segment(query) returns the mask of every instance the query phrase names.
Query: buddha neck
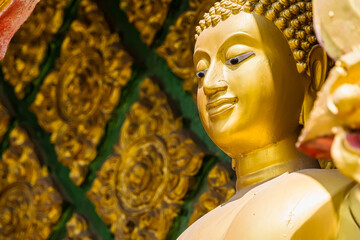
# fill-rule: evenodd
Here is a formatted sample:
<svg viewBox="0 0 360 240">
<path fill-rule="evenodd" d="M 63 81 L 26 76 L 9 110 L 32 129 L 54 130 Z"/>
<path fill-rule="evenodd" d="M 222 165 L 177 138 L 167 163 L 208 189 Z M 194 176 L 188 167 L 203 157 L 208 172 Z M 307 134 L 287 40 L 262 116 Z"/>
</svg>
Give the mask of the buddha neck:
<svg viewBox="0 0 360 240">
<path fill-rule="evenodd" d="M 297 150 L 295 146 L 296 138 L 298 137 L 293 137 L 281 141 L 261 149 L 242 156 L 237 159 L 233 159 L 237 177 L 236 187 L 237 191 L 271 179 L 287 172 L 292 172 L 308 168 L 319 168 L 317 161 L 305 155 Z"/>
</svg>

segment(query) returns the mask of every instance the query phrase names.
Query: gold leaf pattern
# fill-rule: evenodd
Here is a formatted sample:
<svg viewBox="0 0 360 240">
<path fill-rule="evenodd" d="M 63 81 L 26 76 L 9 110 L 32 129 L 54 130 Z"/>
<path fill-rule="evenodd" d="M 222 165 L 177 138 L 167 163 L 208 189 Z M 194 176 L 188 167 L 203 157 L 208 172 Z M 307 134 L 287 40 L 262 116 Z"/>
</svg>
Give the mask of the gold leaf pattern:
<svg viewBox="0 0 360 240">
<path fill-rule="evenodd" d="M 0 143 L 2 142 L 3 138 L 6 133 L 7 132 L 10 121 L 10 115 L 8 111 L 5 107 L 5 106 L 0 103 Z"/>
<path fill-rule="evenodd" d="M 165 96 L 151 80 L 147 79 L 142 84 L 140 88 L 140 100 L 133 104 L 121 129 L 119 144 L 115 145 L 114 152 L 106 161 L 99 172 L 88 195 L 95 205 L 98 213 L 107 225 L 111 225 L 111 230 L 115 235 L 115 239 L 164 239 L 169 230 L 173 220 L 177 214 L 183 198 L 191 186 L 192 177 L 198 172 L 204 155 L 182 129 L 181 119 L 175 118 Z"/>
<path fill-rule="evenodd" d="M 157 49 L 157 53 L 164 57 L 166 60 L 168 65 L 177 76 L 184 80 L 184 90 L 192 93 L 194 99 L 196 99 L 197 80 L 192 58 L 195 41 L 194 38 L 195 33 L 195 28 L 203 15 L 213 4 L 216 0 L 207 1 L 201 0 L 190 0 L 189 4 L 190 6 L 189 10 L 182 14 L 177 20 L 174 25 L 170 26 L 170 31 L 163 45 Z"/>
<path fill-rule="evenodd" d="M 32 143 L 29 139 L 25 131 L 18 127 L 10 132 L 10 147 L 4 152 L 0 161 L 0 239 L 38 240 L 47 239 L 51 232 L 54 224 L 58 221 L 62 210 L 62 199 L 59 193 L 55 189 L 46 167 L 41 167 Z"/>
<path fill-rule="evenodd" d="M 64 240 L 95 240 L 97 239 L 93 233 L 89 230 L 88 224 L 85 218 L 82 216 L 78 214 L 74 214 L 71 219 L 67 222 L 66 226 L 67 232 L 67 236 Z"/>
<path fill-rule="evenodd" d="M 169 5 L 172 0 L 120 0 L 120 8 L 126 11 L 130 23 L 133 23 L 140 33 L 142 39 L 148 46 L 152 43 L 156 33 L 162 26 L 166 18 L 169 9 Z"/>
<path fill-rule="evenodd" d="M 40 1 L 35 8 L 34 11 L 13 38 L 10 44 L 2 65 L 6 81 L 7 81 L 12 85 L 18 98 L 22 99 L 25 94 L 25 89 L 32 80 L 39 76 L 40 72 L 40 65 L 44 59 L 47 53 L 49 43 L 61 26 L 63 22 L 63 13 L 68 1 L 66 0 L 48 0 L 44 1 Z"/>
<path fill-rule="evenodd" d="M 223 164 L 218 164 L 211 170 L 208 176 L 208 184 L 209 188 L 207 192 L 203 193 L 200 197 L 197 203 L 194 204 L 194 210 L 189 222 L 189 226 L 193 223 L 198 219 L 221 204 L 228 200 L 234 195 L 236 191 L 235 186 L 235 182 L 230 179 L 230 170 Z"/>
<path fill-rule="evenodd" d="M 60 162 L 70 169 L 70 177 L 78 186 L 82 183 L 87 172 L 87 167 L 97 154 L 97 147 L 104 133 L 104 128 L 119 100 L 121 89 L 127 82 L 131 74 L 131 59 L 127 53 L 123 51 L 117 34 L 112 34 L 102 14 L 95 3 L 89 0 L 83 0 L 79 7 L 79 19 L 73 22 L 62 45 L 60 57 L 57 61 L 56 69 L 47 76 L 31 108 L 38 118 L 40 124 L 46 131 L 51 133 L 51 140 L 54 144 Z"/>
</svg>

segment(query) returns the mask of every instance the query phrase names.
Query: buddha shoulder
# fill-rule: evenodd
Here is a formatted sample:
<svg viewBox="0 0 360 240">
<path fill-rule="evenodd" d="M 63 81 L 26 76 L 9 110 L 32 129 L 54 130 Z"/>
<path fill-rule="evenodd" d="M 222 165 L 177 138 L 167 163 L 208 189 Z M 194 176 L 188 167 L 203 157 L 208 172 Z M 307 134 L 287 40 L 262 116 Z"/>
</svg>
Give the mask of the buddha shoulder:
<svg viewBox="0 0 360 240">
<path fill-rule="evenodd" d="M 284 174 L 263 184 L 259 185 L 244 193 L 239 192 L 231 199 L 226 203 L 218 207 L 201 218 L 188 228 L 178 239 L 227 239 L 225 240 L 237 239 L 331 239 L 335 238 L 338 221 L 337 216 L 341 203 L 347 194 L 354 185 L 352 181 L 344 177 L 336 170 L 309 169 L 289 174 Z"/>
</svg>

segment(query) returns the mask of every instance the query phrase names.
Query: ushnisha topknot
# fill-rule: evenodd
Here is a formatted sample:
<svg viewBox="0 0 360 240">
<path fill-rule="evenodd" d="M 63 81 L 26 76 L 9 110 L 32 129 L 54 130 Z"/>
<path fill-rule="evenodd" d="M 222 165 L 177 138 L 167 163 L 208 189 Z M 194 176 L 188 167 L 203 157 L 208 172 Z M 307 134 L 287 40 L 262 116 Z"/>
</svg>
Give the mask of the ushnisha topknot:
<svg viewBox="0 0 360 240">
<path fill-rule="evenodd" d="M 232 15 L 237 14 L 242 11 L 249 13 L 255 12 L 254 13 L 265 16 L 268 20 L 272 21 L 283 34 L 287 40 L 293 53 L 294 58 L 296 62 L 299 73 L 302 73 L 307 70 L 308 66 L 307 59 L 312 47 L 318 43 L 313 28 L 312 4 L 311 0 L 221 0 L 220 2 L 216 2 L 213 7 L 210 8 L 209 12 L 205 13 L 203 19 L 199 21 L 199 26 L 196 27 L 196 33 L 195 38 L 196 40 L 203 30 L 211 26 L 216 26 L 221 20 L 225 20 Z"/>
</svg>

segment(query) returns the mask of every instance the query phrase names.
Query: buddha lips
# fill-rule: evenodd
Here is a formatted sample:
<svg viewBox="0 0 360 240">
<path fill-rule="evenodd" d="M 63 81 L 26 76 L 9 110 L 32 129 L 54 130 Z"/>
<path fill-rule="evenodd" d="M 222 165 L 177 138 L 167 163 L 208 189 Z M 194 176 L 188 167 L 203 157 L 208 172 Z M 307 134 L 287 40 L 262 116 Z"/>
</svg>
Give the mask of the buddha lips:
<svg viewBox="0 0 360 240">
<path fill-rule="evenodd" d="M 35 7 L 39 0 L 0 0 L 0 61 L 4 58 L 8 45 L 11 39 L 15 33 L 26 20 L 29 16 Z"/>
</svg>

